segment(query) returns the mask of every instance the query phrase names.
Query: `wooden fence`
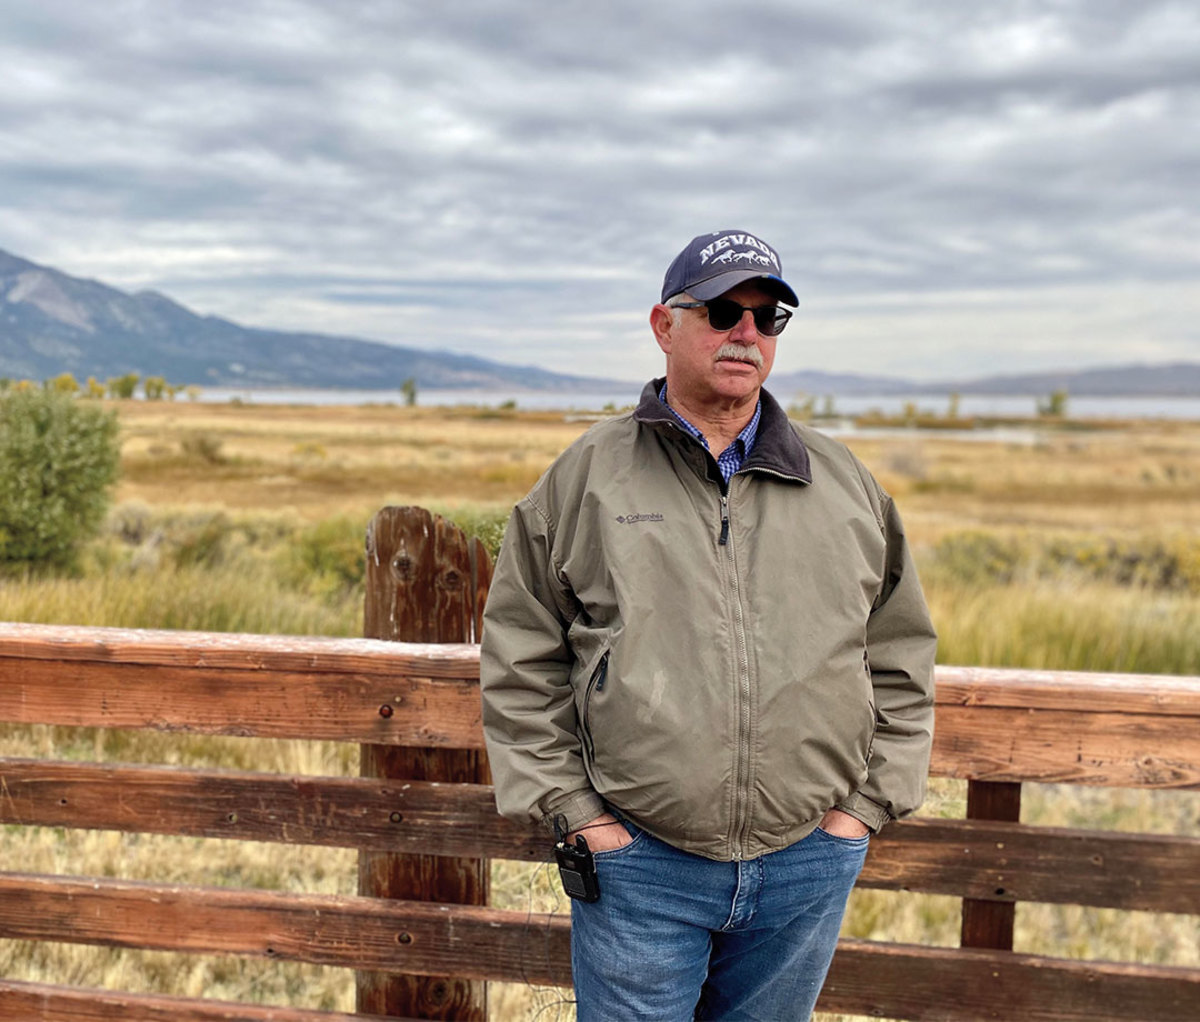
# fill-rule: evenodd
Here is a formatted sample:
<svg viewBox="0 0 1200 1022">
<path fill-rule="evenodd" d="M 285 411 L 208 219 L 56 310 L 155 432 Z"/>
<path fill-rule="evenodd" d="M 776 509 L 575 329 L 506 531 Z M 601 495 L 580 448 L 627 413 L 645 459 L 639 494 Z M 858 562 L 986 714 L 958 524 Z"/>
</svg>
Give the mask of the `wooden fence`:
<svg viewBox="0 0 1200 1022">
<path fill-rule="evenodd" d="M 368 535 L 368 635 L 423 639 L 420 643 L 15 625 L 0 625 L 0 722 L 341 741 L 363 746 L 362 777 L 319 777 L 103 763 L 0 758 L 0 824 L 97 829 L 355 848 L 361 853 L 358 896 L 328 896 L 9 872 L 0 873 L 0 937 L 265 957 L 346 967 L 359 971 L 359 1014 L 348 1015 L 0 980 L 0 1018 L 64 1022 L 116 1019 L 305 1020 L 486 1017 L 485 980 L 569 985 L 568 919 L 488 908 L 485 864 L 489 859 L 544 860 L 548 850 L 544 834 L 503 821 L 494 813 L 479 724 L 477 628 L 489 569 L 481 550 L 421 511 L 384 509 Z M 963 901 L 962 948 L 946 948 L 855 940 L 841 941 L 819 1009 L 906 1019 L 1188 1020 L 1200 1018 L 1200 969 L 1065 959 L 1012 952 L 1013 908 L 1021 900 L 1200 915 L 1200 839 L 1033 826 L 1017 823 L 1023 781 L 1136 788 L 1200 789 L 1200 678 L 1100 675 L 938 667 L 933 775 L 969 780 L 968 819 L 910 819 L 873 838 L 860 886 L 959 896 Z"/>
</svg>

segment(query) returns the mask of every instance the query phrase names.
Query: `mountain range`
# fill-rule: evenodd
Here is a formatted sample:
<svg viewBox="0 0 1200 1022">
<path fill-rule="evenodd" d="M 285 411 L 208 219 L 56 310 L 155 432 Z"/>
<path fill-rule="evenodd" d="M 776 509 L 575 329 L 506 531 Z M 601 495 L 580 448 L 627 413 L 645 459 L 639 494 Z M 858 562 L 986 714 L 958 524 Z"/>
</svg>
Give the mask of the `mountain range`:
<svg viewBox="0 0 1200 1022">
<path fill-rule="evenodd" d="M 623 386 L 620 382 L 553 373 L 537 367 L 508 365 L 473 356 L 427 351 L 332 335 L 247 328 L 223 318 L 198 315 L 155 290 L 127 293 L 95 281 L 79 279 L 0 250 L 0 377 L 40 380 L 68 372 L 81 381 L 92 375 L 101 381 L 131 372 L 165 377 L 170 383 L 265 388 L 396 389 L 411 376 L 421 388 L 548 389 L 581 390 Z"/>
<path fill-rule="evenodd" d="M 101 381 L 131 372 L 165 377 L 171 383 L 230 387 L 366 389 L 395 390 L 411 376 L 420 388 L 501 390 L 630 391 L 629 382 L 555 373 L 537 367 L 506 364 L 478 357 L 408 348 L 342 336 L 248 328 L 220 317 L 199 315 L 154 290 L 130 294 L 96 281 L 80 279 L 0 250 L 0 377 L 40 380 L 69 372 L 81 381 L 92 375 Z M 1200 361 L 1153 365 L 1138 364 L 953 380 L 911 380 L 879 375 L 807 371 L 773 374 L 770 385 L 777 393 L 904 395 L 937 393 L 1043 395 L 1062 388 L 1074 396 L 1149 395 L 1200 397 Z"/>
<path fill-rule="evenodd" d="M 909 380 L 892 377 L 806 371 L 772 374 L 768 387 L 778 393 L 798 392 L 816 395 L 932 395 L 953 393 L 980 395 L 1045 396 L 1057 390 L 1066 390 L 1071 397 L 1150 396 L 1200 398 L 1200 362 L 1176 362 L 1161 364 L 1136 363 L 1076 370 L 1059 370 L 1034 373 L 997 375 L 977 378 Z"/>
</svg>

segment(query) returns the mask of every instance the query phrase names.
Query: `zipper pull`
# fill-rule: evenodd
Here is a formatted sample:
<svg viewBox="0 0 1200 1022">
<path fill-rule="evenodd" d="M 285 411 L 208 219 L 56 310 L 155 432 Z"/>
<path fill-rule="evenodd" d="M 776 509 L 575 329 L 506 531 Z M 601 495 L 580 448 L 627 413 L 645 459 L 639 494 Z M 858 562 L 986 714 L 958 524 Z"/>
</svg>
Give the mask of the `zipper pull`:
<svg viewBox="0 0 1200 1022">
<path fill-rule="evenodd" d="M 599 692 L 603 690 L 607 679 L 607 670 L 609 658 L 609 652 L 606 651 L 603 655 L 597 669 L 597 676 L 595 686 L 595 691 Z"/>
<path fill-rule="evenodd" d="M 729 528 L 728 507 L 728 498 L 726 494 L 721 495 L 721 511 L 722 515 L 721 528 L 719 539 L 719 545 L 726 545 L 728 541 Z"/>
</svg>

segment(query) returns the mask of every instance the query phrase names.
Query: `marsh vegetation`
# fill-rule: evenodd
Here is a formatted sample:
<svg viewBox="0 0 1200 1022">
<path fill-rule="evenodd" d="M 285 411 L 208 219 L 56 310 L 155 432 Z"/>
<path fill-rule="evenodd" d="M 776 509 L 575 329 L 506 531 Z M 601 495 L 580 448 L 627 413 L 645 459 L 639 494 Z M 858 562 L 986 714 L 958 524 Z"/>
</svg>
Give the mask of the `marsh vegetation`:
<svg viewBox="0 0 1200 1022">
<path fill-rule="evenodd" d="M 421 504 L 454 519 L 496 549 L 509 508 L 562 449 L 590 424 L 549 413 L 383 406 L 342 408 L 117 402 L 122 442 L 121 475 L 112 512 L 69 571 L 11 570 L 0 583 L 0 620 L 294 634 L 361 634 L 362 546 L 367 519 L 383 504 Z M 1200 675 L 1200 424 L 1130 423 L 1093 429 L 1034 424 L 998 439 L 964 439 L 918 430 L 847 440 L 898 500 L 941 635 L 940 663 Z M 0 869 L 352 894 L 357 879 L 353 851 L 135 835 L 8 827 L 1 832 Z M 0 940 L 0 976 L 352 1010 L 354 977 L 341 969 Z M 61 728 L 0 726 L 0 755 L 167 763 L 317 774 L 356 774 L 357 749 L 330 743 L 276 742 Z M 1017 949 L 1068 956 L 1197 965 L 1200 945 L 1194 918 L 1021 904 L 1017 916 Z M 1195 835 L 1200 811 L 1194 793 L 1105 791 L 1026 785 L 1025 822 Z M 861 890 L 854 894 L 844 933 L 874 939 L 955 945 L 960 912 L 955 899 Z M 522 910 L 566 910 L 548 870 L 494 864 L 494 904 Z M 555 1019 L 562 992 L 496 985 L 493 1017 Z M 963 816 L 966 790 L 957 782 L 934 781 L 925 813 Z"/>
</svg>

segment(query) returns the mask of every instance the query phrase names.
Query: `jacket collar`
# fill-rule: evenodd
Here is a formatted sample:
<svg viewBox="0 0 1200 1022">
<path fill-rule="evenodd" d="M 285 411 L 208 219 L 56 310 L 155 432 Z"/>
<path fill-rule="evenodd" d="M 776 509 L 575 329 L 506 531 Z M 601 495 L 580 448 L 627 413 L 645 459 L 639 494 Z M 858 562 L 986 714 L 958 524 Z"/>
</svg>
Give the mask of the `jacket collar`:
<svg viewBox="0 0 1200 1022">
<path fill-rule="evenodd" d="M 769 392 L 764 389 L 760 391 L 762 412 L 754 446 L 739 472 L 762 471 L 806 484 L 812 483 L 811 467 L 808 450 L 789 421 L 785 412 Z M 666 378 L 658 378 L 650 381 L 644 388 L 638 405 L 632 416 L 635 421 L 671 435 L 684 437 L 700 446 L 681 427 L 671 410 L 658 397 Z"/>
</svg>

